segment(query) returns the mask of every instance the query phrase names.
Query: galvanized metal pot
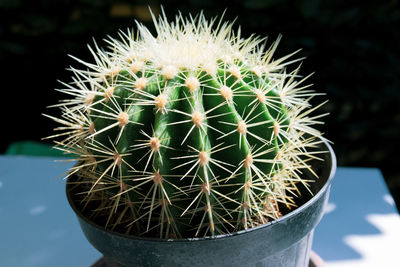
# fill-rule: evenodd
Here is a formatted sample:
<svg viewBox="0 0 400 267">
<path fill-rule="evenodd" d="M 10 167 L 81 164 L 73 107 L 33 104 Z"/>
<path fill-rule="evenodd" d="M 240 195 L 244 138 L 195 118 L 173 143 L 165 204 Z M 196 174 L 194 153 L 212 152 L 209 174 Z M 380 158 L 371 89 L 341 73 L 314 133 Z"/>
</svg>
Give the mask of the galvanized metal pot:
<svg viewBox="0 0 400 267">
<path fill-rule="evenodd" d="M 331 182 L 336 170 L 336 159 L 333 151 L 328 142 L 323 142 L 323 149 L 330 152 L 323 154 L 324 161 L 313 161 L 313 170 L 321 177 L 311 184 L 311 190 L 315 196 L 311 198 L 300 198 L 300 207 L 278 219 L 267 224 L 247 230 L 225 235 L 221 235 L 214 238 L 197 238 L 162 240 L 153 238 L 144 238 L 124 235 L 106 230 L 84 217 L 75 204 L 70 193 L 70 188 L 67 184 L 67 196 L 70 204 L 77 216 L 83 232 L 91 244 L 103 254 L 108 266 L 133 266 L 137 267 L 156 266 L 230 266 L 242 266 L 301 267 L 308 266 L 310 249 L 312 244 L 313 230 L 320 220 L 323 214 L 324 207 L 328 199 Z"/>
</svg>

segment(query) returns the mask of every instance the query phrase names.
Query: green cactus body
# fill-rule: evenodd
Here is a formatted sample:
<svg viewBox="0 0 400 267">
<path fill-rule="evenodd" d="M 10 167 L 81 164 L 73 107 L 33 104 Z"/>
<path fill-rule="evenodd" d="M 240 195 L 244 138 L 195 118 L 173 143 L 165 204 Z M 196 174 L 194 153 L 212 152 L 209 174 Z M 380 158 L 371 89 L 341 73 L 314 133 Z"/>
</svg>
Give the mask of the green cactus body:
<svg viewBox="0 0 400 267">
<path fill-rule="evenodd" d="M 61 103 L 64 112 L 62 119 L 53 118 L 65 126 L 67 138 L 59 143 L 65 151 L 77 154 L 80 164 L 73 168 L 88 185 L 83 198 L 87 204 L 102 199 L 90 213 L 95 217 L 104 217 L 105 227 L 131 234 L 175 238 L 198 236 L 212 236 L 257 226 L 281 216 L 280 206 L 292 207 L 297 183 L 307 184 L 307 180 L 300 178 L 301 169 L 309 168 L 304 157 L 307 148 L 316 145 L 314 138 L 321 134 L 308 126 L 318 121 L 307 116 L 311 110 L 306 98 L 314 94 L 297 86 L 300 82 L 294 80 L 297 70 L 287 75 L 283 67 L 294 61 L 283 63 L 290 56 L 274 61 L 272 55 L 279 40 L 266 52 L 261 51 L 259 39 L 241 39 L 231 31 L 231 24 L 224 24 L 214 31 L 202 15 L 195 21 L 187 21 L 178 16 L 175 26 L 167 23 L 165 17 L 155 23 L 159 38 L 154 38 L 143 25 L 138 25 L 140 37 L 134 39 L 132 34 L 122 34 L 122 41 L 109 39 L 110 51 L 92 50 L 97 64 L 82 62 L 89 70 L 74 70 L 74 83 L 61 90 L 75 96 L 75 101 Z"/>
</svg>

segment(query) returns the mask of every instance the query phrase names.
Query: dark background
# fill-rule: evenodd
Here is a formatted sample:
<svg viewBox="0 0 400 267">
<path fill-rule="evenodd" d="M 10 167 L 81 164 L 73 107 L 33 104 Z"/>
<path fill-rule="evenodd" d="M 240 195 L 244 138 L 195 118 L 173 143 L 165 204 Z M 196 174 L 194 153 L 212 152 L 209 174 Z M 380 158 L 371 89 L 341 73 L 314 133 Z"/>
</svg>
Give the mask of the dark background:
<svg viewBox="0 0 400 267">
<path fill-rule="evenodd" d="M 269 44 L 281 33 L 283 38 L 277 52 L 277 58 L 303 47 L 299 56 L 306 56 L 301 73 L 305 75 L 315 71 L 309 82 L 315 84 L 313 88 L 320 92 L 325 92 L 330 102 L 320 110 L 331 114 L 325 119 L 326 123 L 321 129 L 327 138 L 333 141 L 339 166 L 353 166 L 376 167 L 381 169 L 399 208 L 400 205 L 400 160 L 399 153 L 400 120 L 400 1 L 303 0 L 299 1 L 271 0 L 215 1 L 211 0 L 165 1 L 53 0 L 0 0 L 0 12 L 1 112 L 1 132 L 0 153 L 4 153 L 11 142 L 26 140 L 40 141 L 42 137 L 50 135 L 55 124 L 40 114 L 57 112 L 44 108 L 65 97 L 53 89 L 61 86 L 56 79 L 69 82 L 70 73 L 64 69 L 71 65 L 80 66 L 66 55 L 71 54 L 85 60 L 92 60 L 85 44 L 92 43 L 93 36 L 99 43 L 107 34 L 116 37 L 118 30 L 134 26 L 134 19 L 138 19 L 153 29 L 147 6 L 151 6 L 154 12 L 158 13 L 162 4 L 169 18 L 173 19 L 178 9 L 184 14 L 190 12 L 195 14 L 202 10 L 208 18 L 221 15 L 226 8 L 225 18 L 229 20 L 237 19 L 234 26 L 241 26 L 243 35 L 247 37 L 252 33 L 264 36 L 269 35 Z"/>
</svg>

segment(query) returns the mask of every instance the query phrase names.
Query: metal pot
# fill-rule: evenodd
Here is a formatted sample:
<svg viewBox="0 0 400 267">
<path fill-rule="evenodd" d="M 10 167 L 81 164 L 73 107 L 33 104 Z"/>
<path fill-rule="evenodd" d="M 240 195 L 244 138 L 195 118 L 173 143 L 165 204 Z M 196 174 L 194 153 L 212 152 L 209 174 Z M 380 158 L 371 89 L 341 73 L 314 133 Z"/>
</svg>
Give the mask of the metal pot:
<svg viewBox="0 0 400 267">
<path fill-rule="evenodd" d="M 312 166 L 314 171 L 319 175 L 319 179 L 311 184 L 312 197 L 306 192 L 298 199 L 299 207 L 291 212 L 274 221 L 258 227 L 229 234 L 217 236 L 213 238 L 195 238 L 163 240 L 159 239 L 129 236 L 109 231 L 89 220 L 78 210 L 70 193 L 70 187 L 67 183 L 67 196 L 70 204 L 77 216 L 83 232 L 91 244 L 103 254 L 108 266 L 135 266 L 139 267 L 154 266 L 188 266 L 192 267 L 199 266 L 264 266 L 304 267 L 308 266 L 309 256 L 313 235 L 313 231 L 323 215 L 324 207 L 328 199 L 331 182 L 336 170 L 336 160 L 334 152 L 328 143 L 324 141 L 320 148 L 330 152 L 320 155 L 325 161 L 313 161 Z"/>
</svg>

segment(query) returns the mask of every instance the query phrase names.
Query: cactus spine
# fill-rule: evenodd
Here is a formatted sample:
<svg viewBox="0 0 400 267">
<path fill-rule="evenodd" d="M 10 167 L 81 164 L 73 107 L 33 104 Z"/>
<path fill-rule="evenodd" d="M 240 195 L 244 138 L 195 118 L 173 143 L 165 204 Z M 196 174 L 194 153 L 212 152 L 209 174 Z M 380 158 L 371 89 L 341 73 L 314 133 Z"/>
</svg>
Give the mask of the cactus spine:
<svg viewBox="0 0 400 267">
<path fill-rule="evenodd" d="M 175 238 L 199 236 L 211 236 L 250 228 L 280 217 L 282 208 L 295 206 L 294 198 L 297 194 L 297 183 L 308 185 L 308 178 L 301 177 L 302 170 L 310 168 L 307 161 L 318 156 L 306 150 L 318 144 L 321 133 L 309 126 L 318 123 L 319 116 L 309 116 L 317 107 L 311 107 L 308 101 L 316 94 L 301 84 L 307 79 L 296 80 L 299 68 L 287 74 L 285 66 L 299 60 L 287 61 L 294 53 L 273 61 L 273 54 L 279 42 L 280 36 L 269 49 L 264 50 L 263 39 L 252 37 L 245 39 L 232 31 L 232 23 L 221 23 L 214 29 L 214 20 L 208 23 L 202 14 L 196 18 L 185 19 L 178 15 L 174 23 L 168 24 L 165 16 L 154 20 L 157 33 L 155 38 L 143 25 L 138 24 L 138 34 L 120 32 L 119 40 L 107 38 L 108 50 L 104 51 L 95 44 L 95 49 L 89 48 L 95 59 L 95 64 L 77 59 L 86 69 L 71 68 L 74 81 L 59 90 L 75 98 L 62 101 L 58 106 L 62 109 L 62 118 L 48 116 L 61 124 L 60 133 L 51 137 L 65 137 L 56 144 L 59 149 L 75 154 L 80 163 L 68 173 L 81 176 L 82 192 L 81 196 L 90 215 L 98 218 L 107 228 L 130 234 Z"/>
</svg>

